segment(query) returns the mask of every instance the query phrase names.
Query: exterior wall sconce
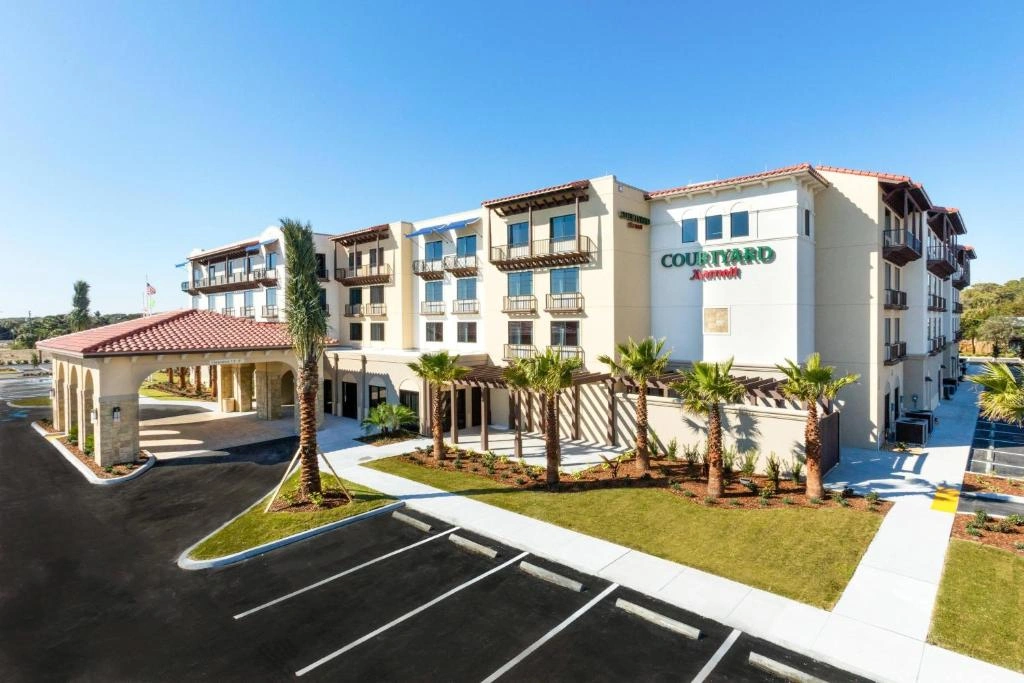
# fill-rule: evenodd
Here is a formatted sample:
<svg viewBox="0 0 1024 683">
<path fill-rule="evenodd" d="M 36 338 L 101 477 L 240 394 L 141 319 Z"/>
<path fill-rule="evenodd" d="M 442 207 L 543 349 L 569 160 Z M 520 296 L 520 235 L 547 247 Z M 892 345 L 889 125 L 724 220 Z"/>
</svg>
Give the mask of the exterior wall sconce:
<svg viewBox="0 0 1024 683">
<path fill-rule="evenodd" d="M 113 422 L 121 422 L 121 410 L 119 406 L 115 406 L 112 410 L 112 418 Z"/>
</svg>

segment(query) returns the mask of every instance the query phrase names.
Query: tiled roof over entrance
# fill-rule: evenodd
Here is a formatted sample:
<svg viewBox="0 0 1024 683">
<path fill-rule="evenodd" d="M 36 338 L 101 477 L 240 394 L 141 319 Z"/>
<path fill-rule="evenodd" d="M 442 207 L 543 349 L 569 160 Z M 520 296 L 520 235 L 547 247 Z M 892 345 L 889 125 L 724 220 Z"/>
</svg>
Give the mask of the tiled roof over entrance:
<svg viewBox="0 0 1024 683">
<path fill-rule="evenodd" d="M 291 347 L 291 342 L 284 323 L 256 322 L 250 319 L 231 316 L 203 310 L 178 310 L 153 315 L 45 340 L 36 344 L 39 349 L 89 356 L 125 355 L 155 353 L 174 353 L 282 349 Z"/>
</svg>

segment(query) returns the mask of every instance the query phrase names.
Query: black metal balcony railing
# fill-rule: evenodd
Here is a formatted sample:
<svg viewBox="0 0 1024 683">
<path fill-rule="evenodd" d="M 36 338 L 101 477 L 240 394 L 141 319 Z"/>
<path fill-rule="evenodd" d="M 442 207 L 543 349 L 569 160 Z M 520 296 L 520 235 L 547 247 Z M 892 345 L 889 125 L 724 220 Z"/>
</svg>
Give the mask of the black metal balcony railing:
<svg viewBox="0 0 1024 683">
<path fill-rule="evenodd" d="M 346 286 L 353 286 L 379 284 L 390 284 L 392 280 L 392 267 L 388 264 L 380 265 L 362 265 L 351 269 L 345 268 L 335 268 L 335 279 Z"/>
<path fill-rule="evenodd" d="M 893 289 L 884 289 L 884 308 L 902 310 L 907 308 L 907 293 L 904 291 Z"/>
<path fill-rule="evenodd" d="M 953 303 L 952 312 L 955 314 L 963 314 L 963 307 L 962 302 L 956 301 Z"/>
<path fill-rule="evenodd" d="M 930 346 L 929 355 L 934 355 L 939 353 L 946 347 L 947 343 L 946 337 L 943 334 L 930 339 L 929 342 Z"/>
<path fill-rule="evenodd" d="M 325 303 L 327 302 L 322 302 L 321 305 L 323 312 L 328 315 L 330 314 L 330 309 L 329 304 Z"/>
<path fill-rule="evenodd" d="M 537 312 L 537 301 L 535 296 L 531 295 L 518 295 L 516 296 L 505 296 L 503 299 L 502 312 L 513 314 L 532 314 Z"/>
<path fill-rule="evenodd" d="M 954 333 L 953 338 L 954 342 L 958 342 L 962 341 L 964 337 L 963 336 L 962 330 L 958 329 L 954 331 Z"/>
<path fill-rule="evenodd" d="M 498 246 L 490 248 L 490 260 L 498 269 L 503 271 L 553 266 L 578 264 L 590 262 L 596 256 L 596 249 L 592 240 L 585 236 L 536 240 L 522 244 Z"/>
<path fill-rule="evenodd" d="M 947 303 L 944 297 L 934 294 L 928 294 L 928 311 L 947 311 Z"/>
<path fill-rule="evenodd" d="M 911 261 L 919 259 L 922 255 L 921 240 L 908 229 L 891 229 L 883 231 L 883 257 L 887 260 L 901 266 Z"/>
<path fill-rule="evenodd" d="M 891 365 L 902 361 L 906 355 L 906 342 L 896 342 L 892 343 L 884 344 L 885 358 L 884 363 L 887 365 Z"/>
<path fill-rule="evenodd" d="M 358 317 L 363 315 L 363 303 L 356 303 L 354 304 L 345 304 L 343 310 L 343 317 Z"/>
<path fill-rule="evenodd" d="M 952 275 L 956 270 L 956 263 L 954 253 L 946 244 L 928 247 L 927 269 L 932 273 L 945 279 Z"/>
<path fill-rule="evenodd" d="M 965 261 L 963 265 L 959 266 L 953 277 L 952 284 L 954 288 L 961 290 L 970 285 L 971 281 L 969 263 L 969 261 Z"/>
<path fill-rule="evenodd" d="M 452 313 L 457 314 L 474 314 L 479 313 L 479 303 L 478 299 L 459 299 L 452 302 Z"/>
<path fill-rule="evenodd" d="M 584 309 L 584 298 L 582 293 L 576 292 L 572 293 L 550 293 L 546 295 L 546 301 L 545 310 L 549 312 L 556 312 L 569 313 L 582 312 Z"/>
<path fill-rule="evenodd" d="M 519 359 L 530 358 L 537 354 L 537 348 L 531 344 L 513 343 L 508 343 L 504 345 L 503 354 L 503 360 L 507 361 L 511 361 Z"/>
<path fill-rule="evenodd" d="M 423 315 L 443 315 L 445 312 L 445 305 L 443 301 L 421 301 L 420 312 Z"/>
<path fill-rule="evenodd" d="M 413 273 L 426 280 L 435 280 L 443 278 L 444 274 L 444 263 L 442 259 L 436 259 L 432 260 L 417 260 L 413 261 Z"/>
<path fill-rule="evenodd" d="M 277 305 L 266 305 L 262 307 L 262 317 L 267 318 L 276 318 L 279 316 L 278 307 Z"/>
<path fill-rule="evenodd" d="M 255 308 L 252 306 L 245 306 L 240 309 L 240 316 L 247 318 L 253 318 L 255 315 Z"/>
<path fill-rule="evenodd" d="M 443 258 L 443 269 L 456 275 L 476 275 L 478 268 L 478 259 L 476 255 L 465 255 L 461 256 L 451 255 Z"/>
<path fill-rule="evenodd" d="M 221 312 L 223 315 L 234 316 L 235 312 L 235 308 L 228 308 L 226 307 L 221 309 Z"/>
<path fill-rule="evenodd" d="M 547 351 L 553 351 L 562 359 L 578 359 L 581 363 L 585 361 L 583 348 L 580 346 L 556 345 L 547 346 Z"/>
</svg>

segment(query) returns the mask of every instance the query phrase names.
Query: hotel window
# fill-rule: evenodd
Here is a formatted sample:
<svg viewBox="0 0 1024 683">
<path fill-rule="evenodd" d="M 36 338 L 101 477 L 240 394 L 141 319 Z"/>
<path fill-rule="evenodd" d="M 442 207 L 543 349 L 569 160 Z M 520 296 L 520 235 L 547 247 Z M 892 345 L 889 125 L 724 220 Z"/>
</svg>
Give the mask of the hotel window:
<svg viewBox="0 0 1024 683">
<path fill-rule="evenodd" d="M 508 296 L 528 296 L 533 294 L 532 281 L 533 283 L 533 274 L 531 271 L 508 273 Z"/>
<path fill-rule="evenodd" d="M 192 296 L 192 309 L 195 309 L 194 310 L 199 308 L 200 301 L 200 297 L 196 296 Z"/>
<path fill-rule="evenodd" d="M 266 270 L 272 270 L 277 266 L 278 256 L 277 252 L 270 252 L 266 254 Z"/>
<path fill-rule="evenodd" d="M 253 306 L 254 298 L 254 293 L 251 291 L 247 291 L 243 293 L 243 305 L 248 308 Z"/>
<path fill-rule="evenodd" d="M 811 211 L 808 209 L 804 209 L 804 236 L 811 236 Z"/>
<path fill-rule="evenodd" d="M 208 310 L 213 311 L 216 309 L 216 295 L 208 295 Z"/>
<path fill-rule="evenodd" d="M 579 321 L 551 321 L 551 346 L 579 346 Z"/>
<path fill-rule="evenodd" d="M 471 256 L 475 255 L 477 251 L 477 235 L 473 234 L 457 238 L 456 245 L 456 255 L 460 257 Z"/>
<path fill-rule="evenodd" d="M 277 288 L 273 287 L 266 289 L 266 306 L 277 306 L 277 299 L 276 301 L 277 294 Z"/>
<path fill-rule="evenodd" d="M 892 214 L 890 209 L 886 208 L 884 212 L 884 229 L 889 231 L 892 227 Z"/>
<path fill-rule="evenodd" d="M 326 255 L 321 253 L 316 253 L 316 274 L 319 279 L 327 279 L 326 259 Z"/>
<path fill-rule="evenodd" d="M 568 215 L 554 217 L 550 219 L 550 238 L 554 241 L 574 239 L 576 235 L 576 226 L 575 215 Z"/>
<path fill-rule="evenodd" d="M 510 321 L 508 324 L 508 343 L 512 344 L 533 345 L 533 321 Z"/>
<path fill-rule="evenodd" d="M 443 342 L 443 323 L 439 322 L 426 322 L 426 342 Z"/>
<path fill-rule="evenodd" d="M 695 218 L 682 219 L 682 243 L 695 243 L 698 239 L 698 220 Z"/>
<path fill-rule="evenodd" d="M 329 309 L 327 301 L 327 292 L 325 288 L 320 288 L 319 293 L 319 299 L 322 310 L 329 313 Z"/>
<path fill-rule="evenodd" d="M 461 343 L 477 343 L 477 324 L 474 322 L 459 322 L 457 326 L 457 341 Z"/>
<path fill-rule="evenodd" d="M 368 253 L 369 255 L 369 264 L 371 268 L 375 268 L 379 265 L 383 265 L 384 261 L 383 247 L 371 248 Z"/>
<path fill-rule="evenodd" d="M 193 271 L 193 282 L 197 284 L 201 282 L 202 278 L 202 270 L 196 267 Z"/>
<path fill-rule="evenodd" d="M 224 295 L 225 299 L 224 308 L 227 309 L 234 309 L 234 302 L 233 293 L 229 292 Z"/>
<path fill-rule="evenodd" d="M 521 222 L 508 225 L 508 246 L 518 246 L 527 245 L 529 238 L 529 227 L 527 222 Z"/>
<path fill-rule="evenodd" d="M 579 268 L 570 268 L 552 269 L 550 272 L 550 290 L 552 294 L 575 293 L 579 293 Z"/>
<path fill-rule="evenodd" d="M 442 242 L 439 240 L 437 241 L 426 242 L 424 246 L 424 261 L 434 261 L 441 260 L 442 256 Z"/>
<path fill-rule="evenodd" d="M 384 323 L 378 322 L 370 323 L 370 337 L 371 341 L 384 341 Z"/>
<path fill-rule="evenodd" d="M 350 251 L 348 254 L 348 267 L 349 271 L 354 270 L 362 264 L 362 253 L 358 251 Z"/>
<path fill-rule="evenodd" d="M 457 300 L 473 300 L 477 298 L 477 279 L 475 278 L 461 278 L 456 280 L 457 288 Z"/>
<path fill-rule="evenodd" d="M 211 283 L 216 280 L 217 272 L 217 264 L 210 264 L 208 267 L 208 276 Z"/>
<path fill-rule="evenodd" d="M 749 236 L 749 213 L 745 211 L 741 212 L 733 212 L 730 216 L 730 232 L 731 238 L 744 237 Z"/>
<path fill-rule="evenodd" d="M 419 416 L 419 392 L 407 390 L 399 390 L 399 403 L 409 408 Z"/>
<path fill-rule="evenodd" d="M 258 268 L 257 257 L 249 255 L 251 256 L 246 257 L 246 270 L 250 273 Z"/>
<path fill-rule="evenodd" d="M 884 318 L 884 344 L 888 345 L 892 343 L 891 329 L 891 325 L 892 319 L 888 318 Z"/>
<path fill-rule="evenodd" d="M 705 220 L 705 240 L 711 240 L 722 239 L 723 235 L 723 223 L 721 215 L 716 215 L 714 216 L 707 216 Z"/>
<path fill-rule="evenodd" d="M 361 323 L 349 323 L 349 336 L 350 340 L 355 341 L 361 341 L 363 337 L 362 332 L 363 327 Z"/>
<path fill-rule="evenodd" d="M 358 287 L 349 288 L 348 293 L 348 301 L 349 305 L 358 305 L 362 303 L 363 299 L 362 300 L 363 289 Z"/>
<path fill-rule="evenodd" d="M 369 287 L 370 301 L 371 304 L 384 304 L 384 287 L 380 285 L 377 285 Z"/>
<path fill-rule="evenodd" d="M 425 301 L 430 302 L 439 302 L 443 300 L 443 281 L 430 281 L 425 283 L 424 282 L 425 296 Z"/>
<path fill-rule="evenodd" d="M 386 403 L 387 399 L 387 391 L 386 387 L 373 385 L 368 386 L 369 392 L 369 400 L 368 405 L 371 410 L 378 405 Z"/>
</svg>

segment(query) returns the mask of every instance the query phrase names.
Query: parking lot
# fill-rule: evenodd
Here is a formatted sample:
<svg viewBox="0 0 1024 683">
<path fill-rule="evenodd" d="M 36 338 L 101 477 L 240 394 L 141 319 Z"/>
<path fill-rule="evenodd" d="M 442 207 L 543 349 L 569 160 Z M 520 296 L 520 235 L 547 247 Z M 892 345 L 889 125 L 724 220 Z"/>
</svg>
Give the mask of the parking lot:
<svg viewBox="0 0 1024 683">
<path fill-rule="evenodd" d="M 980 474 L 993 474 L 1001 476 L 1014 477 L 1024 476 L 1024 428 L 1002 422 L 995 422 L 979 418 L 972 443 L 972 451 L 968 466 L 968 471 Z"/>
</svg>

